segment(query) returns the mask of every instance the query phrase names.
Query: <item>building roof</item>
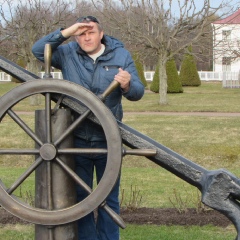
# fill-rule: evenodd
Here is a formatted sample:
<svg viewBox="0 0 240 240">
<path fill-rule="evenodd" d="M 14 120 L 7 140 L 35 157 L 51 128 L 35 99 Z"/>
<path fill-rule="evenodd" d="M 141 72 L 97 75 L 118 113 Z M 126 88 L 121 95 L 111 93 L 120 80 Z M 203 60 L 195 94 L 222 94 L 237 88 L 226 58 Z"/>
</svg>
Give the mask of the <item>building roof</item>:
<svg viewBox="0 0 240 240">
<path fill-rule="evenodd" d="M 213 24 L 240 24 L 240 9 L 231 15 L 223 19 L 219 20 L 213 22 Z"/>
</svg>

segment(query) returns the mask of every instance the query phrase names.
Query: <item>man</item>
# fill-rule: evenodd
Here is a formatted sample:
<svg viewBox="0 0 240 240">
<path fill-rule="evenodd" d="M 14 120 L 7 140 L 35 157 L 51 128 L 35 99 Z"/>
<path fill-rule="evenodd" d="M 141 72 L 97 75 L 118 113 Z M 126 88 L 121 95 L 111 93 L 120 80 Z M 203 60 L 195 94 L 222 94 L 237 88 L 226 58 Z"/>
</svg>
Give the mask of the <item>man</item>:
<svg viewBox="0 0 240 240">
<path fill-rule="evenodd" d="M 63 78 L 76 83 L 88 89 L 97 95 L 101 95 L 104 91 L 114 79 L 119 82 L 120 86 L 107 97 L 105 103 L 109 108 L 117 119 L 121 121 L 123 116 L 121 100 L 122 96 L 126 97 L 128 100 L 135 101 L 140 100 L 144 93 L 144 87 L 139 78 L 134 63 L 130 54 L 124 47 L 120 41 L 112 37 L 105 35 L 99 22 L 94 16 L 80 17 L 75 24 L 65 29 L 59 29 L 42 38 L 35 43 L 32 49 L 33 53 L 39 60 L 44 61 L 44 48 L 47 43 L 51 44 L 52 50 L 52 66 L 62 71 Z M 78 221 L 78 231 L 79 239 L 84 240 L 119 240 L 119 228 L 107 214 L 103 209 L 99 208 L 97 221 L 95 223 L 93 212 Z M 95 167 L 97 182 L 99 182 L 104 172 L 106 164 L 106 155 L 102 154 L 96 155 L 92 154 L 90 155 L 78 155 L 76 158 L 76 172 L 91 188 L 93 184 L 93 172 Z M 87 119 L 74 133 L 75 139 L 75 146 L 79 148 L 107 148 L 105 136 L 101 127 L 94 124 Z M 119 213 L 119 203 L 118 199 L 119 191 L 119 184 L 120 178 L 106 200 L 106 203 L 117 213 Z M 81 201 L 87 196 L 86 192 L 77 186 L 77 200 Z M 61 44 L 71 36 L 75 37 L 75 41 L 70 42 L 67 44 Z"/>
</svg>

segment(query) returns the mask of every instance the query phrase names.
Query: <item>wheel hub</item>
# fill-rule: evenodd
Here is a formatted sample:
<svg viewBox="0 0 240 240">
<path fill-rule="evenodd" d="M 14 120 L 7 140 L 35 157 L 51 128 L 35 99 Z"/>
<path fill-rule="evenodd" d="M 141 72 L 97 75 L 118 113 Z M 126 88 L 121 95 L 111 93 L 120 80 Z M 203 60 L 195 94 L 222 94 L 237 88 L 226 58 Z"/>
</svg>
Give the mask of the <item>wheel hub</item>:
<svg viewBox="0 0 240 240">
<path fill-rule="evenodd" d="M 56 147 L 51 144 L 47 143 L 43 145 L 40 149 L 40 156 L 41 156 L 43 160 L 51 160 L 55 159 L 57 152 Z"/>
</svg>

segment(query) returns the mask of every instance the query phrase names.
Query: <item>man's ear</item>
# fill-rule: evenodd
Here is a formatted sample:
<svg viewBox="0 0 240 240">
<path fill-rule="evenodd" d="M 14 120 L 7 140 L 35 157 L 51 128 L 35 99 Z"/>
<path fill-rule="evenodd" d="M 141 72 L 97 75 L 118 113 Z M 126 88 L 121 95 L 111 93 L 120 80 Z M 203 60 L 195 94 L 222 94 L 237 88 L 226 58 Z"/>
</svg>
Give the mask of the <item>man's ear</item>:
<svg viewBox="0 0 240 240">
<path fill-rule="evenodd" d="M 103 39 L 104 33 L 102 30 L 100 34 L 101 36 L 101 41 Z"/>
</svg>

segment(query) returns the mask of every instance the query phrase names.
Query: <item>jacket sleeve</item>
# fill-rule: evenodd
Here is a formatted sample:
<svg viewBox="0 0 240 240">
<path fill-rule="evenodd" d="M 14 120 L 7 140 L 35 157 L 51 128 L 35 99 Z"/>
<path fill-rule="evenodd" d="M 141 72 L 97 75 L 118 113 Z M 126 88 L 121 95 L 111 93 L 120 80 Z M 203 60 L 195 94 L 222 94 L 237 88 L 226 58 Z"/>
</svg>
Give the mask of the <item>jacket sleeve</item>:
<svg viewBox="0 0 240 240">
<path fill-rule="evenodd" d="M 62 28 L 57 30 L 47 35 L 40 39 L 33 45 L 32 50 L 33 55 L 39 60 L 43 62 L 44 62 L 44 52 L 45 46 L 46 44 L 50 44 L 52 49 L 52 66 L 53 66 L 59 69 L 62 69 L 61 64 L 62 66 L 61 61 L 60 52 L 58 48 L 67 38 L 63 37 L 61 33 Z"/>
<path fill-rule="evenodd" d="M 123 96 L 129 100 L 132 101 L 136 101 L 141 99 L 144 94 L 144 86 L 141 81 L 139 77 L 133 60 L 129 52 L 126 61 L 126 65 L 124 70 L 128 71 L 130 74 L 131 75 L 130 86 L 129 90 L 127 92 L 123 92 Z"/>
</svg>

